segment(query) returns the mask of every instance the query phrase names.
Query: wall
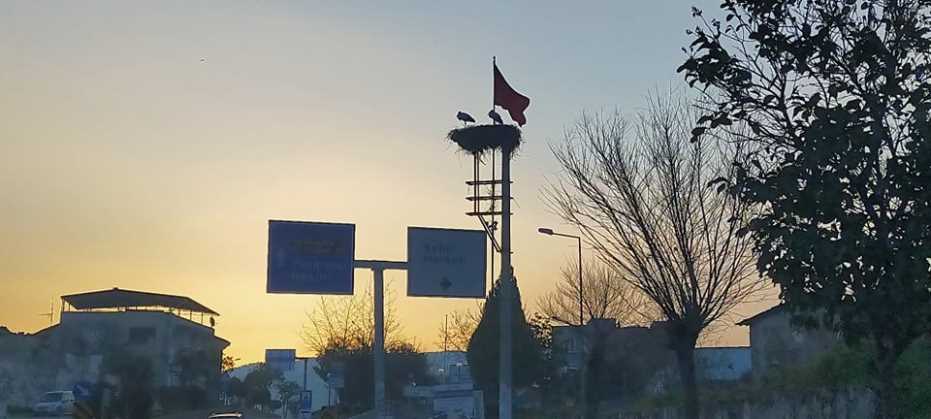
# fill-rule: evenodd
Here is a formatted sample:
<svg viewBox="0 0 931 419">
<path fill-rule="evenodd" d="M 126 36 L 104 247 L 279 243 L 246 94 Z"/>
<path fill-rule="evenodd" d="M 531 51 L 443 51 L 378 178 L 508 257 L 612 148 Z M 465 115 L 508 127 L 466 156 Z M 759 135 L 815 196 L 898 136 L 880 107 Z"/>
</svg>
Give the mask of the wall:
<svg viewBox="0 0 931 419">
<path fill-rule="evenodd" d="M 861 389 L 848 389 L 835 392 L 822 392 L 804 397 L 775 397 L 768 400 L 704 406 L 703 419 L 873 419 L 874 399 L 869 391 Z M 681 416 L 676 408 L 659 408 L 646 412 L 626 412 L 618 415 L 617 419 L 679 419 Z"/>
<path fill-rule="evenodd" d="M 760 380 L 770 369 L 788 366 L 803 366 L 815 360 L 821 355 L 829 351 L 839 343 L 839 339 L 830 331 L 822 329 L 809 329 L 791 324 L 789 313 L 785 310 L 780 310 L 753 322 L 750 328 L 750 337 L 753 377 Z"/>
</svg>

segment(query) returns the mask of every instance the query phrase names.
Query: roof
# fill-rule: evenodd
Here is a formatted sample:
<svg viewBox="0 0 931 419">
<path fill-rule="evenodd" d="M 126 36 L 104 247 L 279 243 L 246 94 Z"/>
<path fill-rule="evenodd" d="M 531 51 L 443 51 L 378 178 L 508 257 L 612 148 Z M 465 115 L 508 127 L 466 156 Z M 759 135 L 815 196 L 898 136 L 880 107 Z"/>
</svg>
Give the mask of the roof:
<svg viewBox="0 0 931 419">
<path fill-rule="evenodd" d="M 785 307 L 783 304 L 780 304 L 746 319 L 742 320 L 735 324 L 743 326 L 749 326 L 755 322 L 771 315 L 779 313 L 783 311 Z"/>
<path fill-rule="evenodd" d="M 214 315 L 220 314 L 188 297 L 128 290 L 122 290 L 118 288 L 113 289 L 61 296 L 62 300 L 79 310 L 92 309 L 122 308 L 135 307 L 159 307 L 170 308 Z"/>
</svg>

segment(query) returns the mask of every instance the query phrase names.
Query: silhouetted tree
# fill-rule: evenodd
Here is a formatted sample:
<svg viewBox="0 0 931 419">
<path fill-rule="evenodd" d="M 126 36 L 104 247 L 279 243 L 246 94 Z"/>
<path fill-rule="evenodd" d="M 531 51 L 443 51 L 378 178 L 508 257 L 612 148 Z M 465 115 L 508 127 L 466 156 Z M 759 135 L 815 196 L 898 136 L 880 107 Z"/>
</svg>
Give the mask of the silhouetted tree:
<svg viewBox="0 0 931 419">
<path fill-rule="evenodd" d="M 696 136 L 713 127 L 747 127 L 748 132 L 734 132 L 740 140 L 760 146 L 751 163 L 742 167 L 729 191 L 748 203 L 762 205 L 763 213 L 753 219 L 750 231 L 760 253 L 759 269 L 781 287 L 781 296 L 798 317 L 812 319 L 813 309 L 825 308 L 822 323 L 839 329 L 851 342 L 865 339 L 876 348 L 873 368 L 878 378 L 874 386 L 880 400 L 877 418 L 902 418 L 896 399 L 895 363 L 908 345 L 931 328 L 931 285 L 928 262 L 931 257 L 931 130 L 929 126 L 931 39 L 931 3 L 915 0 L 775 1 L 757 0 L 722 0 L 723 20 L 706 19 L 695 9 L 698 20 L 687 60 L 680 68 L 689 83 L 704 92 L 705 112 L 694 131 Z"/>
<path fill-rule="evenodd" d="M 455 311 L 450 314 L 444 319 L 444 323 L 440 329 L 435 343 L 438 347 L 453 351 L 467 351 L 469 341 L 477 326 L 481 317 L 482 307 L 480 304 L 476 310 L 471 310 Z"/>
<path fill-rule="evenodd" d="M 118 383 L 112 406 L 117 411 L 121 413 L 123 417 L 130 418 L 146 419 L 151 417 L 154 400 L 154 391 L 153 387 L 154 373 L 150 360 L 144 357 L 131 355 L 124 352 L 114 352 L 106 356 L 101 367 L 101 374 L 115 377 Z"/>
<path fill-rule="evenodd" d="M 500 310 L 499 305 L 503 283 L 499 278 L 484 303 L 481 319 L 469 343 L 467 356 L 471 374 L 485 395 L 487 417 L 497 417 L 496 409 L 498 389 L 499 344 L 500 332 L 499 326 Z M 520 294 L 515 278 L 510 281 L 513 311 L 512 326 L 513 362 L 513 388 L 527 387 L 542 379 L 543 363 L 540 347 L 526 319 L 520 298 Z"/>
<path fill-rule="evenodd" d="M 281 372 L 276 369 L 270 367 L 264 363 L 260 363 L 255 369 L 247 374 L 243 382 L 246 392 L 246 401 L 251 406 L 259 405 L 264 409 L 268 408 L 271 404 L 271 396 L 270 389 L 272 384 L 281 378 Z"/>
<path fill-rule="evenodd" d="M 635 287 L 620 277 L 621 274 L 608 265 L 598 262 L 586 264 L 583 272 L 582 295 L 582 325 L 593 319 L 613 319 L 622 325 L 639 324 L 654 318 L 648 311 L 652 308 L 648 306 L 643 294 Z M 568 325 L 579 325 L 579 290 L 578 267 L 576 264 L 563 269 L 555 290 L 543 295 L 538 301 L 541 312 L 553 320 Z"/>
<path fill-rule="evenodd" d="M 339 391 L 339 399 L 353 414 L 373 408 L 373 391 L 374 383 L 372 346 L 335 347 L 326 348 L 318 358 L 319 364 L 317 371 L 321 377 L 336 375 L 342 377 L 344 385 Z M 413 344 L 395 342 L 385 346 L 385 374 L 386 397 L 390 400 L 399 400 L 402 396 L 404 387 L 411 384 L 430 384 L 426 358 Z"/>
<path fill-rule="evenodd" d="M 583 117 L 567 135 L 563 144 L 554 148 L 554 153 L 562 168 L 564 180 L 550 185 L 546 195 L 552 207 L 567 221 L 577 225 L 602 260 L 620 273 L 619 277 L 644 293 L 666 320 L 671 348 L 676 353 L 685 396 L 684 410 L 688 418 L 697 419 L 700 411 L 695 372 L 694 349 L 702 331 L 760 288 L 749 238 L 738 233 L 751 213 L 751 207 L 730 195 L 718 193 L 710 181 L 731 175 L 734 150 L 710 141 L 690 143 L 690 132 L 694 122 L 689 102 L 671 94 L 667 97 L 654 95 L 647 108 L 631 126 L 619 115 Z"/>
<path fill-rule="evenodd" d="M 236 361 L 240 360 L 229 355 L 223 355 L 221 361 L 221 372 L 225 374 L 229 372 L 236 367 Z"/>
<path fill-rule="evenodd" d="M 302 390 L 301 386 L 296 383 L 282 379 L 277 381 L 274 385 L 277 392 L 278 392 L 282 407 L 283 419 L 286 419 L 291 406 L 290 401 L 294 396 L 299 394 Z"/>
<path fill-rule="evenodd" d="M 301 333 L 301 337 L 307 349 L 312 353 L 318 355 L 335 348 L 349 348 L 372 347 L 374 337 L 374 302 L 370 291 L 360 295 L 328 297 L 320 297 L 313 309 L 309 312 Z M 385 347 L 403 343 L 400 324 L 397 319 L 392 293 L 388 289 L 386 293 L 384 319 Z"/>
</svg>

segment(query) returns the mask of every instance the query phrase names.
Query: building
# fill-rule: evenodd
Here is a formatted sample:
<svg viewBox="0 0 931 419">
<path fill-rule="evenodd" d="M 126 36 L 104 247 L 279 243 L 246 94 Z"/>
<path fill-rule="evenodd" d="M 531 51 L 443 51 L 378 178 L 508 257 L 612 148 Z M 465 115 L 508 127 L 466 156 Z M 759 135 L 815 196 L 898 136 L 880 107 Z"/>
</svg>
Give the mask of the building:
<svg viewBox="0 0 931 419">
<path fill-rule="evenodd" d="M 63 296 L 59 323 L 32 334 L 0 333 L 0 382 L 5 378 L 13 383 L 15 390 L 9 400 L 10 405 L 30 406 L 44 391 L 69 390 L 78 382 L 97 383 L 103 379 L 104 365 L 111 358 L 128 356 L 141 357 L 150 362 L 153 372 L 152 389 L 186 386 L 204 389 L 206 398 L 215 396 L 219 389 L 221 356 L 229 342 L 215 335 L 213 325 L 218 313 L 187 297 L 126 290 L 114 289 Z"/>
<path fill-rule="evenodd" d="M 483 407 L 483 400 L 480 393 L 476 391 L 469 367 L 466 353 L 459 351 L 424 352 L 427 363 L 428 374 L 435 384 L 429 385 L 412 385 L 404 388 L 404 397 L 421 400 L 435 415 L 444 415 L 448 418 L 470 418 L 477 417 L 478 413 Z"/>
<path fill-rule="evenodd" d="M 839 336 L 832 331 L 821 328 L 809 328 L 793 323 L 789 312 L 784 305 L 779 305 L 736 323 L 742 326 L 748 326 L 750 330 L 752 373 L 755 380 L 764 377 L 770 370 L 788 366 L 802 366 L 816 360 L 822 355 L 830 351 L 842 342 Z"/>
</svg>

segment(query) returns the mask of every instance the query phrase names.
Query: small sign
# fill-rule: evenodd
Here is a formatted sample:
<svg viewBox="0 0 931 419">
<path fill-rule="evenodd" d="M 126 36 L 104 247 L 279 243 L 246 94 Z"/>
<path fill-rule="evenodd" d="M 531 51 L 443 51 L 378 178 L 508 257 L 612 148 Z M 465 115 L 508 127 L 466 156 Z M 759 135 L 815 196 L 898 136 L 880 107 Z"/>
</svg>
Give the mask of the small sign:
<svg viewBox="0 0 931 419">
<path fill-rule="evenodd" d="M 81 401 L 89 401 L 92 397 L 92 392 L 95 384 L 86 381 L 82 381 L 74 384 L 72 388 L 72 392 L 76 400 Z"/>
<path fill-rule="evenodd" d="M 312 411 L 312 390 L 306 390 L 301 393 L 301 411 Z"/>
<path fill-rule="evenodd" d="M 350 224 L 325 223 L 269 220 L 267 272 L 267 293 L 309 294 L 328 294 L 351 295 L 353 291 L 354 240 L 355 226 Z"/>
<path fill-rule="evenodd" d="M 290 371 L 294 369 L 294 367 L 296 356 L 296 349 L 266 349 L 265 358 L 265 362 L 267 366 L 275 370 L 282 372 Z"/>
<path fill-rule="evenodd" d="M 408 227 L 408 296 L 427 296 L 473 298 L 483 298 L 485 294 L 486 260 L 486 233 L 481 230 L 468 230 Z"/>
</svg>

